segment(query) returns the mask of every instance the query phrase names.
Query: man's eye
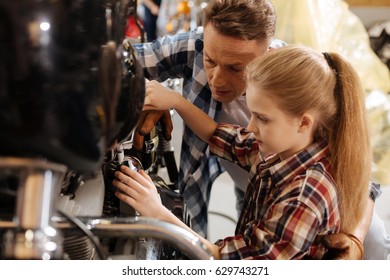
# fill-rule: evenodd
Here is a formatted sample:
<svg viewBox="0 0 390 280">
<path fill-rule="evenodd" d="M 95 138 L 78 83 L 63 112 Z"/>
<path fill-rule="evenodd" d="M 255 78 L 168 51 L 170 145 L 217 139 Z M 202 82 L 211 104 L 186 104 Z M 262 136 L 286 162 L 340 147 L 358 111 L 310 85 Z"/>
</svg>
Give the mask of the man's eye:
<svg viewBox="0 0 390 280">
<path fill-rule="evenodd" d="M 230 67 L 231 70 L 235 72 L 239 72 L 243 71 L 243 68 L 239 67 Z"/>
<path fill-rule="evenodd" d="M 215 63 L 213 61 L 209 60 L 206 59 L 205 61 L 208 66 L 215 66 Z"/>
<path fill-rule="evenodd" d="M 257 117 L 260 122 L 265 123 L 269 120 L 263 117 L 259 116 Z"/>
</svg>

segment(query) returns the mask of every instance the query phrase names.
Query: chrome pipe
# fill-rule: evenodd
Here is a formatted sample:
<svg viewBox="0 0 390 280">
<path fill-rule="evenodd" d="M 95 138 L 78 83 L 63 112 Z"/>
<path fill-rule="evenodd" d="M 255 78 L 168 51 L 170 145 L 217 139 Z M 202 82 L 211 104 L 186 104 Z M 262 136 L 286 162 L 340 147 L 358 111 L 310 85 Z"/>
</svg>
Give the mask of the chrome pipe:
<svg viewBox="0 0 390 280">
<path fill-rule="evenodd" d="M 45 259 L 60 258 L 62 254 L 62 238 L 53 225 L 51 219 L 56 198 L 59 197 L 61 184 L 67 169 L 64 165 L 52 163 L 45 160 L 10 157 L 0 157 L 0 176 L 15 175 L 19 180 L 17 190 L 16 212 L 13 219 L 15 223 L 15 229 L 6 233 L 4 240 L 4 257 L 11 259 Z"/>
<path fill-rule="evenodd" d="M 212 254 L 205 244 L 204 244 L 192 233 L 176 225 L 155 219 L 138 216 L 133 217 L 109 218 L 98 218 L 94 219 L 88 218 L 79 218 L 96 236 L 103 237 L 146 237 L 159 239 L 170 243 L 175 247 L 187 255 L 190 259 L 199 260 L 209 260 L 213 259 Z M 63 230 L 74 229 L 74 226 L 65 221 L 58 220 L 57 228 Z"/>
<path fill-rule="evenodd" d="M 191 259 L 198 260 L 212 260 L 213 256 L 207 246 L 200 241 L 199 238 L 190 232 L 178 226 L 162 221 L 150 218 L 135 216 L 134 217 L 120 218 L 78 218 L 95 235 L 99 237 L 146 237 L 159 239 L 170 243 L 185 254 Z M 56 228 L 60 231 L 65 231 L 69 230 L 74 231 L 77 227 L 64 218 L 55 217 L 53 218 L 56 222 Z M 16 227 L 16 223 L 0 221 L 0 230 L 5 229 L 11 229 Z"/>
</svg>

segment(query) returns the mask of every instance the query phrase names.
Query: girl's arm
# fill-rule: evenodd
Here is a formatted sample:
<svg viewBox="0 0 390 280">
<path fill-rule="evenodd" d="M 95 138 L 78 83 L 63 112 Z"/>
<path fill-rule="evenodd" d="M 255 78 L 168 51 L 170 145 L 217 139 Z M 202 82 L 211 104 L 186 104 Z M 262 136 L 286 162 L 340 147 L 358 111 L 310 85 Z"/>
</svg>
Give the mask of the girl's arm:
<svg viewBox="0 0 390 280">
<path fill-rule="evenodd" d="M 217 126 L 217 123 L 205 113 L 182 96 L 177 92 L 165 87 L 156 81 L 146 81 L 146 93 L 144 105 L 144 110 L 167 110 L 172 108 L 176 110 L 190 129 L 200 138 L 207 143 L 213 134 Z"/>
<path fill-rule="evenodd" d="M 154 218 L 176 225 L 190 232 L 199 238 L 201 242 L 207 246 L 215 259 L 220 259 L 218 246 L 213 244 L 195 232 L 179 219 L 161 203 L 160 197 L 154 184 L 150 177 L 142 170 L 139 172 L 132 170 L 126 166 L 121 166 L 120 173 L 118 170 L 115 174 L 116 178 L 113 182 L 113 185 L 119 189 L 115 194 L 118 198 L 132 207 L 142 215 L 142 216 Z"/>
</svg>

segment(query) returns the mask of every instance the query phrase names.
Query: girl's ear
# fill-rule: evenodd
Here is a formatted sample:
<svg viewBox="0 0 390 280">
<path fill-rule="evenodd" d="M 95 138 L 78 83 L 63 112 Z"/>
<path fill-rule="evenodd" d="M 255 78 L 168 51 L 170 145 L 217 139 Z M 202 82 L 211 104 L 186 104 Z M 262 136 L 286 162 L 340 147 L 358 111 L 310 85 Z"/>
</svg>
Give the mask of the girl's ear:
<svg viewBox="0 0 390 280">
<path fill-rule="evenodd" d="M 312 129 L 312 128 L 314 124 L 314 119 L 312 115 L 308 113 L 304 113 L 301 118 L 300 120 L 299 129 L 298 127 L 298 132 L 302 133 Z"/>
</svg>

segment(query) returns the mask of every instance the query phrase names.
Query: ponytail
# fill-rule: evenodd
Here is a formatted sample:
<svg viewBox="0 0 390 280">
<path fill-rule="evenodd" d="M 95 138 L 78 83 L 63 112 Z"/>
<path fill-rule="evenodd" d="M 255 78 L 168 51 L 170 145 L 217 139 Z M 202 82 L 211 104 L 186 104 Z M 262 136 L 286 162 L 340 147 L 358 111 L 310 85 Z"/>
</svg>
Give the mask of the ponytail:
<svg viewBox="0 0 390 280">
<path fill-rule="evenodd" d="M 363 217 L 366 207 L 371 166 L 371 156 L 370 139 L 367 122 L 364 96 L 358 75 L 348 62 L 347 62 L 339 55 L 335 53 L 324 53 L 324 56 L 334 73 L 336 80 L 334 91 L 334 96 L 336 103 L 336 113 L 333 125 L 328 132 L 328 144 L 331 156 L 332 171 L 339 193 L 339 204 L 341 216 L 341 230 L 345 232 L 352 232 Z"/>
</svg>

